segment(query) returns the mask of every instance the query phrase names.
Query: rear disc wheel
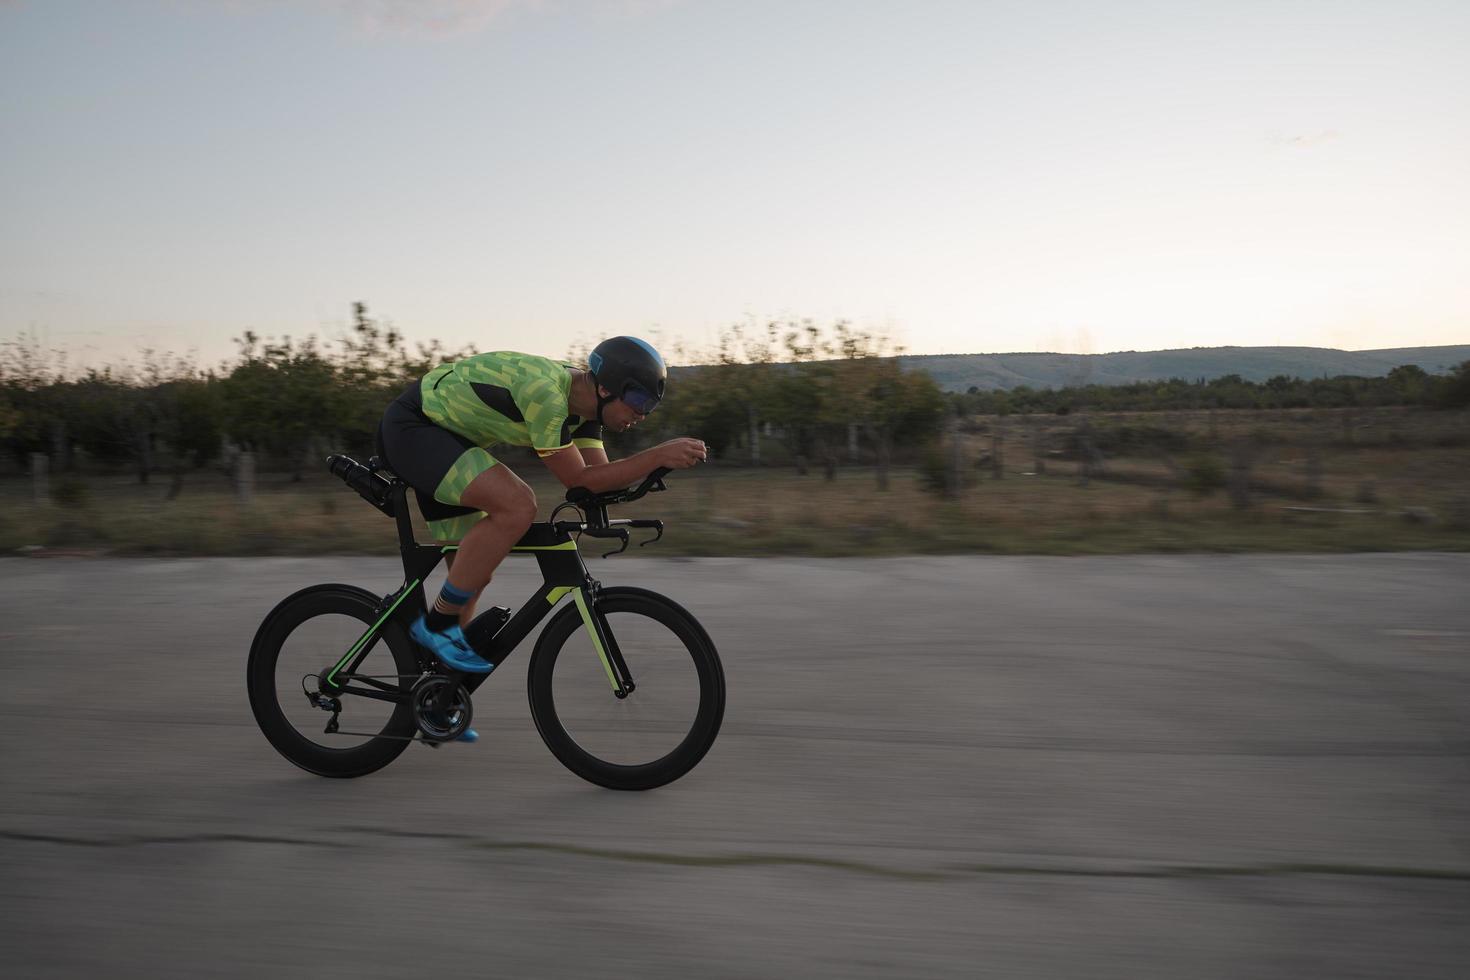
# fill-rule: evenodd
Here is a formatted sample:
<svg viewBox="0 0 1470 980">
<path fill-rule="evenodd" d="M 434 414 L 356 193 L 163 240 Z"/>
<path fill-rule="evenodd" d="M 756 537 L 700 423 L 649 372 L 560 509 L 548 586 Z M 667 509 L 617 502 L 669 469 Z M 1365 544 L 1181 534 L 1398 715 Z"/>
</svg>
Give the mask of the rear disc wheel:
<svg viewBox="0 0 1470 980">
<path fill-rule="evenodd" d="M 337 733 L 325 732 L 332 715 L 311 701 L 308 692 L 317 692 L 321 673 L 331 669 L 379 617 L 378 599 L 364 590 L 344 585 L 310 587 L 282 601 L 264 621 L 253 642 L 246 674 L 249 699 L 259 727 L 276 750 L 295 765 L 320 776 L 344 778 L 366 775 L 387 765 L 406 749 L 417 729 L 408 695 L 420 671 L 410 640 L 395 622 L 382 624 L 356 674 L 370 676 L 402 696 L 397 703 L 341 692 L 330 692 L 341 707 Z M 370 686 L 348 680 L 348 686 Z"/>
</svg>

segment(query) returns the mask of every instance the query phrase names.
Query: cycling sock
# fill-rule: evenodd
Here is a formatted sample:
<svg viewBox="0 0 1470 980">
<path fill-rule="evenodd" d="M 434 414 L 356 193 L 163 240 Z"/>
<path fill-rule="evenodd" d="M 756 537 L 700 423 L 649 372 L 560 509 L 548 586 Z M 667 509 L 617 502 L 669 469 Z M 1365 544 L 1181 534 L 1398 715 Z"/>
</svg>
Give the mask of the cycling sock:
<svg viewBox="0 0 1470 980">
<path fill-rule="evenodd" d="M 426 625 L 431 632 L 443 632 L 459 622 L 459 613 L 464 605 L 472 598 L 473 594 L 457 589 L 446 581 L 434 603 L 426 617 Z"/>
</svg>

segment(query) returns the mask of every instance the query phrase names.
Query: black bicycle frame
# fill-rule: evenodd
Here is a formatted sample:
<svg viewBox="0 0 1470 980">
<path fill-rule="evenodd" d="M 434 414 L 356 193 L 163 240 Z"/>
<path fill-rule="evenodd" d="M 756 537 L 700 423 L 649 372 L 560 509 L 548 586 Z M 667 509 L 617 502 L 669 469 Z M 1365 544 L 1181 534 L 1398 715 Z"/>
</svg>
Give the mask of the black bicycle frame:
<svg viewBox="0 0 1470 980">
<path fill-rule="evenodd" d="M 601 658 L 615 697 L 623 698 L 634 689 L 634 682 L 603 614 L 595 606 L 600 583 L 589 574 L 570 530 L 578 525 L 571 522 L 534 522 L 512 549 L 512 553 L 531 553 L 537 558 L 544 583 L 495 634 L 488 649 L 478 651 L 498 669 L 506 658 L 569 593 L 573 595 L 592 641 Z M 407 485 L 395 480 L 392 491 L 405 584 L 381 600 L 375 612 L 379 617 L 335 665 L 322 674 L 319 686 L 324 695 L 350 694 L 399 703 L 409 696 L 405 690 L 367 677 L 356 676 L 356 671 L 380 639 L 383 625 L 391 620 L 406 629 L 428 608 L 423 582 L 439 563 L 459 546 L 421 545 L 415 540 L 407 500 Z M 469 674 L 446 671 L 471 691 L 475 690 L 490 674 Z M 416 650 L 423 670 L 445 670 L 423 651 Z M 370 688 L 358 687 L 341 681 L 366 683 Z"/>
</svg>

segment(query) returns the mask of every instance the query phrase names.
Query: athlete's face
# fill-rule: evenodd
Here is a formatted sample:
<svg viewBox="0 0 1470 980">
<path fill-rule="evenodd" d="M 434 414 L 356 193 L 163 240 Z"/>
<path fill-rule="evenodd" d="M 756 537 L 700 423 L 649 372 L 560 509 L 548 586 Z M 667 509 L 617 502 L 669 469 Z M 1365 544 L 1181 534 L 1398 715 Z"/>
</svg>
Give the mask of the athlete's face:
<svg viewBox="0 0 1470 980">
<path fill-rule="evenodd" d="M 605 427 L 618 431 L 625 431 L 644 419 L 646 415 L 638 412 L 620 398 L 608 402 L 603 410 L 603 419 Z M 609 393 L 606 388 L 600 388 L 601 393 L 605 396 Z"/>
</svg>

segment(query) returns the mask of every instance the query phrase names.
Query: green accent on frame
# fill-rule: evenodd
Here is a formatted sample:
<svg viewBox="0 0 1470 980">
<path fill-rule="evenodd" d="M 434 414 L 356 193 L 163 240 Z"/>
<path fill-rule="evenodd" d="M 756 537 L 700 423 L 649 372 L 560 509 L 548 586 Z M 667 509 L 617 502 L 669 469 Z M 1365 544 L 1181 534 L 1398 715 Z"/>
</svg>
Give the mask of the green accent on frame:
<svg viewBox="0 0 1470 980">
<path fill-rule="evenodd" d="M 384 613 L 357 641 L 352 647 L 327 675 L 326 682 L 332 683 L 336 675 L 357 653 L 393 612 L 404 600 L 418 584 L 420 580 L 416 579 L 404 588 L 397 599 Z"/>
<path fill-rule="evenodd" d="M 584 625 L 601 660 L 608 678 L 614 691 L 620 688 L 606 652 L 600 639 L 593 619 L 585 598 L 585 590 L 577 589 L 574 593 L 574 599 L 583 619 Z"/>
<path fill-rule="evenodd" d="M 547 600 L 549 604 L 554 605 L 563 597 L 569 593 L 575 591 L 575 587 L 558 587 L 552 589 L 547 596 Z"/>
<path fill-rule="evenodd" d="M 548 546 L 513 546 L 511 551 L 539 551 L 562 550 L 577 551 L 577 545 L 575 541 L 568 541 L 556 545 Z"/>
</svg>

